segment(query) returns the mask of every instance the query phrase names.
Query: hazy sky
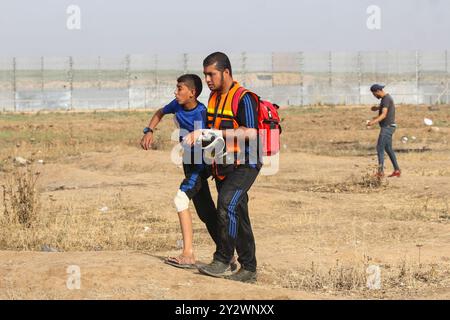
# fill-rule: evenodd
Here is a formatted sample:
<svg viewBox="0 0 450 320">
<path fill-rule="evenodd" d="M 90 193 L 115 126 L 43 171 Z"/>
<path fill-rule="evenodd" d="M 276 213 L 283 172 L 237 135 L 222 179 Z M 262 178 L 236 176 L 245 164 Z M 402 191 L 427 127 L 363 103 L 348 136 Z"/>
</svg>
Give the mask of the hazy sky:
<svg viewBox="0 0 450 320">
<path fill-rule="evenodd" d="M 204 0 L 166 0 L 162 1 L 140 0 L 17 0 L 11 1 L 3 0 L 0 4 L 0 34 L 1 56 L 20 55 L 24 56 L 47 55 L 110 55 L 160 53 L 201 53 L 219 50 L 230 52 L 247 51 L 251 52 L 336 50 L 343 51 L 366 50 L 435 50 L 450 49 L 450 0 L 304 0 L 226 0 L 222 1 Z M 67 30 L 66 23 L 69 16 L 65 11 L 70 4 L 79 6 L 81 13 L 81 30 Z M 371 5 L 378 5 L 381 10 L 381 30 L 369 30 L 366 25 L 368 15 L 365 10 Z"/>
</svg>

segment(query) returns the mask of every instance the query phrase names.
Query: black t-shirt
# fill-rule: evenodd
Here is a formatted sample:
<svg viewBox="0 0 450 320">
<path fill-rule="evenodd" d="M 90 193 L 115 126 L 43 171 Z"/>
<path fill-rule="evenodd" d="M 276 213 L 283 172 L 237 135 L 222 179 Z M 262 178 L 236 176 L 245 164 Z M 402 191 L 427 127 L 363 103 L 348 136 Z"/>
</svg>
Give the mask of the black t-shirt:
<svg viewBox="0 0 450 320">
<path fill-rule="evenodd" d="M 236 121 L 239 126 L 243 126 L 247 128 L 251 128 L 258 129 L 258 119 L 257 102 L 253 95 L 247 92 L 241 99 L 238 106 L 236 117 Z M 253 167 L 260 168 L 262 164 L 259 154 L 259 139 L 253 141 L 246 141 L 245 146 L 245 152 L 240 155 L 241 164 L 245 159 L 245 163 Z"/>
<path fill-rule="evenodd" d="M 381 100 L 379 114 L 380 116 L 383 108 L 387 108 L 388 112 L 386 118 L 382 120 L 379 124 L 380 124 L 380 127 L 387 127 L 393 124 L 395 124 L 395 105 L 392 97 L 388 94 L 386 94 Z"/>
</svg>

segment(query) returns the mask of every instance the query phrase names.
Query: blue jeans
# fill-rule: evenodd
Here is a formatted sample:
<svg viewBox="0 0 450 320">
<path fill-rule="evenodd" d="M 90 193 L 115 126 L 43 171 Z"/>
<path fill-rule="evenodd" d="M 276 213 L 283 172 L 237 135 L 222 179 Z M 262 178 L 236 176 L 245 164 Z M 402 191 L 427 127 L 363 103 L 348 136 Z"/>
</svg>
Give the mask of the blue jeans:
<svg viewBox="0 0 450 320">
<path fill-rule="evenodd" d="M 386 151 L 394 167 L 394 170 L 400 170 L 392 145 L 392 138 L 396 128 L 389 126 L 387 127 L 381 127 L 380 135 L 379 136 L 377 145 L 377 149 L 379 168 L 380 172 L 384 171 L 384 151 Z"/>
</svg>

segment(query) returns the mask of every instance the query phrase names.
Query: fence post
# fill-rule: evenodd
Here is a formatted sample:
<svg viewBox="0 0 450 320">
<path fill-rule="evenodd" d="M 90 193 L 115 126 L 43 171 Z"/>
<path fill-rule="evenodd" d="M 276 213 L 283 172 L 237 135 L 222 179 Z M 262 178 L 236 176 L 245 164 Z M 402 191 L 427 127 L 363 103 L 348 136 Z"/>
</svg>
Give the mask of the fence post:
<svg viewBox="0 0 450 320">
<path fill-rule="evenodd" d="M 12 84 L 13 96 L 13 100 L 14 106 L 13 104 L 14 112 L 18 111 L 17 110 L 16 95 L 17 90 L 16 75 L 16 57 L 13 57 L 12 64 Z"/>
<path fill-rule="evenodd" d="M 130 93 L 131 83 L 130 66 L 130 56 L 128 53 L 125 58 L 125 62 L 126 64 L 125 69 L 127 81 L 128 102 L 128 109 L 130 109 Z"/>
<path fill-rule="evenodd" d="M 450 103 L 449 102 L 449 78 L 448 61 L 448 50 L 445 50 L 445 78 L 446 86 L 446 104 Z"/>
<path fill-rule="evenodd" d="M 331 91 L 332 85 L 332 53 L 333 52 L 329 51 L 328 56 L 328 76 L 329 88 Z"/>
<path fill-rule="evenodd" d="M 103 89 L 102 88 L 101 79 L 102 75 L 101 66 L 101 56 L 98 56 L 97 61 L 97 74 L 98 80 L 97 78 L 98 82 L 97 85 L 99 90 Z"/>
<path fill-rule="evenodd" d="M 300 53 L 299 51 L 299 65 L 300 83 L 300 105 L 303 106 L 304 106 L 304 79 L 303 75 L 304 71 L 304 58 L 302 50 Z"/>
<path fill-rule="evenodd" d="M 416 105 L 420 104 L 419 103 L 419 90 L 420 72 L 420 58 L 419 51 L 416 51 L 415 55 L 416 57 L 416 94 Z"/>
<path fill-rule="evenodd" d="M 334 99 L 333 92 L 332 72 L 332 51 L 329 51 L 328 56 L 328 75 L 329 89 L 327 95 L 328 96 L 332 97 Z M 333 101 L 333 106 L 334 104 L 334 100 Z M 330 100 L 327 101 L 331 101 L 331 98 Z M 326 103 L 328 102 L 323 102 Z"/>
<path fill-rule="evenodd" d="M 390 67 L 389 69 L 390 63 L 390 55 L 388 50 L 386 50 L 385 64 L 387 69 L 386 72 L 386 79 L 384 84 L 386 85 L 390 83 Z"/>
<path fill-rule="evenodd" d="M 45 99 L 46 101 L 44 94 L 45 87 L 44 70 L 44 56 L 41 56 L 41 90 L 41 102 L 44 107 L 45 103 Z"/>
<path fill-rule="evenodd" d="M 357 63 L 358 81 L 358 104 L 361 105 L 362 97 L 361 98 L 362 80 L 362 55 L 361 51 L 358 51 L 357 58 Z"/>
<path fill-rule="evenodd" d="M 70 95 L 70 109 L 68 110 L 73 110 L 73 80 L 74 76 L 73 71 L 73 57 L 71 56 L 69 56 L 69 70 L 68 75 Z"/>
</svg>

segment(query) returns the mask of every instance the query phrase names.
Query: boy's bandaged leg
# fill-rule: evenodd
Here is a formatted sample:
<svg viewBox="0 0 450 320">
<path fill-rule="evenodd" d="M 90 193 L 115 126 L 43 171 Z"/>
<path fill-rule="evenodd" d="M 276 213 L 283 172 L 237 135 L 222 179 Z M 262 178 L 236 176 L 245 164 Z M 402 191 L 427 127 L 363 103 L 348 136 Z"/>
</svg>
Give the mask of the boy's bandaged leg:
<svg viewBox="0 0 450 320">
<path fill-rule="evenodd" d="M 180 212 L 185 210 L 188 209 L 189 205 L 189 199 L 185 192 L 178 190 L 178 191 L 174 199 L 174 202 L 177 209 L 177 212 Z"/>
</svg>

